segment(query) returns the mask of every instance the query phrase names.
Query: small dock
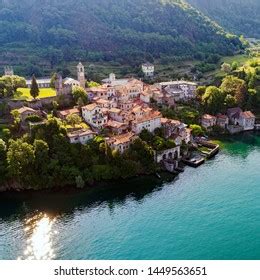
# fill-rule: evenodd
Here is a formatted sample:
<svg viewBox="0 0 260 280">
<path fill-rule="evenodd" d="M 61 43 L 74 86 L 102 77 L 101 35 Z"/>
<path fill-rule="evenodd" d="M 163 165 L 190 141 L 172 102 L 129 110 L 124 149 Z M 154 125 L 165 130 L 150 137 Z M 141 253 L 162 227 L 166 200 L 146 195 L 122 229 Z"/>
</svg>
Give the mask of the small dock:
<svg viewBox="0 0 260 280">
<path fill-rule="evenodd" d="M 219 152 L 220 148 L 218 144 L 215 144 L 208 141 L 202 140 L 201 140 L 197 142 L 198 145 L 202 147 L 204 147 L 208 149 L 207 151 L 200 151 L 200 153 L 208 159 L 209 159 L 215 156 Z"/>
<path fill-rule="evenodd" d="M 187 159 L 187 158 L 182 159 L 182 162 L 187 165 L 191 167 L 197 168 L 198 167 L 204 163 L 205 163 L 205 157 L 201 157 L 199 158 L 193 158 Z"/>
</svg>

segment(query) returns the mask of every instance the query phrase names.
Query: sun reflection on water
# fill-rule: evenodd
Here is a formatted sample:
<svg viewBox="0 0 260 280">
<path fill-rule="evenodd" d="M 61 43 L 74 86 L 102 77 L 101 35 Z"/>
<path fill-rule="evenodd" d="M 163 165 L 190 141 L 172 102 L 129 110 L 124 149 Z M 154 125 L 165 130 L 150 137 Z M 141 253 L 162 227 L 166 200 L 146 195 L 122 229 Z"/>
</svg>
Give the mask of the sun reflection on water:
<svg viewBox="0 0 260 280">
<path fill-rule="evenodd" d="M 44 213 L 40 213 L 30 218 L 25 221 L 25 226 L 24 231 L 27 236 L 27 246 L 24 252 L 23 256 L 18 259 L 35 260 L 49 260 L 55 257 L 53 249 L 53 236 L 58 233 L 53 230 L 53 226 L 55 219 L 50 217 Z"/>
</svg>

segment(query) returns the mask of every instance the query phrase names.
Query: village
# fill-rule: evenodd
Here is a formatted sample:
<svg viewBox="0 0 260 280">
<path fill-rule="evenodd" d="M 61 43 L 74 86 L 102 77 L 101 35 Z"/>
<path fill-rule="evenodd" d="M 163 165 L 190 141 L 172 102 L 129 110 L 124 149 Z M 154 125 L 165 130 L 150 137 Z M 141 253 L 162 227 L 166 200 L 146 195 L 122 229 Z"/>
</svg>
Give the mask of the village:
<svg viewBox="0 0 260 280">
<path fill-rule="evenodd" d="M 50 113 L 44 110 L 44 104 L 52 107 L 57 97 L 62 97 L 71 101 L 73 88 L 80 88 L 87 98 L 86 104 L 79 102 L 74 106 L 55 111 L 54 115 L 67 125 L 67 139 L 72 144 L 80 143 L 84 145 L 99 135 L 103 136 L 107 145 L 113 150 L 124 153 L 137 138 L 143 134 L 148 133 L 159 136 L 171 144 L 154 149 L 154 159 L 156 163 L 162 164 L 163 168 L 173 173 L 183 171 L 183 163 L 195 167 L 205 162 L 207 158 L 214 156 L 218 152 L 219 147 L 207 141 L 206 133 L 211 131 L 213 127 L 218 127 L 232 134 L 256 129 L 256 118 L 251 111 L 243 111 L 239 107 L 227 109 L 226 114 L 220 114 L 215 115 L 205 114 L 200 117 L 200 123 L 206 134 L 199 137 L 193 133 L 192 127 L 177 119 L 164 118 L 159 108 L 163 107 L 174 109 L 179 103 L 196 102 L 196 90 L 198 86 L 195 82 L 181 80 L 164 82 L 153 84 L 148 84 L 134 77 L 118 79 L 115 74 L 111 73 L 108 78 L 104 79 L 101 83 L 88 88 L 85 68 L 81 62 L 77 66 L 77 79 L 68 77 L 64 78 L 59 74 L 55 77 L 54 86 L 57 96 L 43 99 L 35 99 L 28 101 L 9 101 L 10 111 L 16 111 L 20 118 L 22 131 L 30 133 L 33 127 L 43 124 Z M 148 63 L 142 64 L 142 70 L 146 78 L 154 77 L 154 65 Z M 39 89 L 51 87 L 51 78 L 35 80 Z M 5 67 L 5 77 L 14 75 L 12 67 Z M 32 85 L 32 81 L 27 79 L 26 85 L 29 89 Z"/>
</svg>

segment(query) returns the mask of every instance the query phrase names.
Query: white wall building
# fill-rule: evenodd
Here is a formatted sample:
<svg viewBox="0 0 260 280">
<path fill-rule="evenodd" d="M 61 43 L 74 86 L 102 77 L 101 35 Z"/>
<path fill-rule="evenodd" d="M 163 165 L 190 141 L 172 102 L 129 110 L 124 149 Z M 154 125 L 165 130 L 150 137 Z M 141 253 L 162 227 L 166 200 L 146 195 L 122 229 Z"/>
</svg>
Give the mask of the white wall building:
<svg viewBox="0 0 260 280">
<path fill-rule="evenodd" d="M 89 141 L 94 138 L 96 134 L 93 131 L 85 129 L 81 129 L 83 130 L 79 130 L 68 133 L 67 135 L 71 144 L 82 143 L 80 144 L 85 144 Z"/>
<path fill-rule="evenodd" d="M 39 88 L 50 88 L 51 80 L 50 78 L 42 78 L 40 79 L 36 79 L 37 83 Z M 30 80 L 26 80 L 26 84 L 28 88 L 31 88 L 32 80 L 31 78 Z"/>
<path fill-rule="evenodd" d="M 165 82 L 159 83 L 160 88 L 165 90 L 166 92 L 174 97 L 175 101 L 179 101 L 186 100 L 194 99 L 196 96 L 196 92 L 197 84 L 193 82 L 186 81 L 180 80 L 182 81 L 175 81 Z"/>
<path fill-rule="evenodd" d="M 98 129 L 102 129 L 106 125 L 108 121 L 108 117 L 102 112 L 102 108 L 98 105 L 94 103 L 82 107 L 82 116 L 85 121 L 91 126 Z"/>
<path fill-rule="evenodd" d="M 161 126 L 161 116 L 160 112 L 154 112 L 149 115 L 150 116 L 145 116 L 145 117 L 138 120 L 132 122 L 132 131 L 136 134 L 140 134 L 143 129 L 147 129 L 149 131 L 153 133 L 156 128 L 160 128 Z"/>
<path fill-rule="evenodd" d="M 115 136 L 107 140 L 107 143 L 111 149 L 116 150 L 117 150 L 121 153 L 125 152 L 130 146 L 133 141 L 137 138 L 135 134 L 130 132 L 125 134 Z"/>
<path fill-rule="evenodd" d="M 68 77 L 63 80 L 64 85 L 68 85 L 72 87 L 76 86 L 80 86 L 80 82 L 72 78 Z"/>
<path fill-rule="evenodd" d="M 217 118 L 214 116 L 208 114 L 204 114 L 201 119 L 201 125 L 205 128 L 207 129 L 212 127 L 216 125 L 217 121 Z"/>
<path fill-rule="evenodd" d="M 154 75 L 155 68 L 153 64 L 149 63 L 145 63 L 143 64 L 142 65 L 142 71 L 146 77 L 153 77 Z"/>
</svg>

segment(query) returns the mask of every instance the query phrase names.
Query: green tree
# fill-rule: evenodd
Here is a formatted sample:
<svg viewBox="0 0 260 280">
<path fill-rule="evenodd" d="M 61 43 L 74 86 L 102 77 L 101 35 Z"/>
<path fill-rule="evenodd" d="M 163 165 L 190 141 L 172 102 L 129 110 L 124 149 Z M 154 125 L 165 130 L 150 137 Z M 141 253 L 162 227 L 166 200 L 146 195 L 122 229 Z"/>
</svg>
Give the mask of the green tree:
<svg viewBox="0 0 260 280">
<path fill-rule="evenodd" d="M 223 63 L 221 66 L 221 70 L 226 73 L 230 73 L 232 68 L 230 64 L 226 63 Z"/>
<path fill-rule="evenodd" d="M 207 87 L 205 86 L 198 86 L 196 90 L 196 96 L 199 101 L 201 101 L 202 97 L 205 93 Z"/>
<path fill-rule="evenodd" d="M 247 89 L 245 81 L 234 76 L 231 76 L 231 75 L 224 78 L 220 87 L 221 90 L 227 95 L 229 94 L 235 97 L 237 105 L 242 106 L 245 104 L 246 98 L 247 97 L 246 95 Z"/>
<path fill-rule="evenodd" d="M 152 143 L 154 135 L 153 137 L 153 134 L 146 129 L 143 129 L 140 134 L 139 137 L 144 141 L 148 143 Z"/>
<path fill-rule="evenodd" d="M 13 118 L 13 125 L 11 127 L 14 132 L 18 132 L 20 130 L 21 126 L 21 120 L 19 112 L 17 109 L 15 109 L 11 111 L 11 114 Z"/>
<path fill-rule="evenodd" d="M 82 119 L 79 115 L 75 114 L 71 114 L 67 116 L 66 119 L 67 123 L 74 127 L 77 125 L 80 125 L 81 124 L 83 120 Z"/>
<path fill-rule="evenodd" d="M 33 74 L 32 80 L 30 92 L 30 94 L 34 99 L 39 96 L 39 93 L 40 91 L 38 87 L 37 81 L 34 75 Z"/>
<path fill-rule="evenodd" d="M 225 97 L 225 104 L 227 108 L 231 108 L 236 106 L 236 101 L 235 97 L 229 94 Z"/>
<path fill-rule="evenodd" d="M 49 147 L 47 143 L 45 141 L 36 139 L 33 144 L 35 157 L 34 166 L 34 173 L 37 178 L 37 182 L 34 182 L 37 184 L 42 187 L 47 187 L 49 178 L 48 169 L 50 161 L 49 152 Z"/>
<path fill-rule="evenodd" d="M 224 107 L 225 96 L 222 91 L 218 88 L 214 86 L 208 86 L 205 93 L 202 97 L 202 102 L 207 112 L 212 113 L 210 114 L 215 114 L 222 111 Z"/>
<path fill-rule="evenodd" d="M 86 82 L 86 86 L 90 88 L 95 87 L 101 86 L 100 85 L 100 84 L 96 82 L 92 81 L 88 81 L 90 82 Z"/>
<path fill-rule="evenodd" d="M 192 130 L 192 134 L 195 136 L 203 136 L 204 132 L 201 126 L 196 124 L 192 124 L 194 125 L 190 125 L 190 127 Z"/>
<path fill-rule="evenodd" d="M 10 97 L 14 96 L 17 91 L 18 88 L 26 88 L 26 80 L 22 77 L 15 75 L 11 76 L 4 76 L 0 78 L 0 96 L 9 97 Z"/>
<path fill-rule="evenodd" d="M 8 171 L 11 177 L 12 178 L 16 179 L 18 182 L 23 183 L 30 183 L 31 175 L 33 171 L 34 159 L 35 159 L 33 146 L 27 143 L 20 139 L 16 139 L 18 140 L 10 140 L 7 155 Z"/>
<path fill-rule="evenodd" d="M 50 87 L 54 89 L 55 89 L 55 86 L 57 85 L 55 85 L 58 78 L 58 74 L 56 72 L 52 74 L 51 78 Z"/>
<path fill-rule="evenodd" d="M 7 168 L 6 155 L 7 147 L 5 142 L 3 141 L 5 140 L 0 139 L 0 183 L 3 183 L 5 180 L 7 176 Z"/>
<path fill-rule="evenodd" d="M 232 70 L 234 71 L 238 69 L 238 62 L 234 61 L 231 66 Z"/>
<path fill-rule="evenodd" d="M 72 90 L 72 94 L 75 102 L 77 104 L 84 102 L 82 103 L 86 104 L 88 103 L 88 97 L 86 92 L 83 87 L 78 86 L 74 86 Z"/>
</svg>

